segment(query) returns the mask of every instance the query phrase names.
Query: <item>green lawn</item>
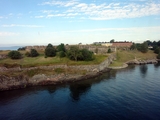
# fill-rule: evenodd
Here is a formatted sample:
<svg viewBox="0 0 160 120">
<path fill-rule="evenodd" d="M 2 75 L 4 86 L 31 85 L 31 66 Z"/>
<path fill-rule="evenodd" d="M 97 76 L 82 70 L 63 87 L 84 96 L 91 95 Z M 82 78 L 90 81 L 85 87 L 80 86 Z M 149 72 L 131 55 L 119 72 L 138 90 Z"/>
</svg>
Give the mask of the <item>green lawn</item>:
<svg viewBox="0 0 160 120">
<path fill-rule="evenodd" d="M 23 67 L 32 67 L 36 66 L 55 65 L 63 65 L 61 64 L 65 65 L 63 64 L 72 65 L 86 65 L 99 64 L 104 61 L 107 57 L 107 55 L 95 55 L 95 59 L 92 61 L 72 61 L 67 58 L 52 57 L 48 57 L 46 58 L 45 59 L 44 54 L 41 53 L 40 56 L 36 57 L 28 57 L 24 56 L 22 59 L 14 60 L 13 60 L 9 58 L 1 60 L 0 59 L 0 64 L 2 67 L 5 63 L 6 64 L 8 65 L 8 63 L 10 67 L 11 66 L 15 64 L 16 65 L 21 65 Z M 1 51 L 0 53 L 1 55 Z M 5 53 L 4 51 L 3 53 Z M 24 55 L 24 52 L 23 53 Z"/>
</svg>

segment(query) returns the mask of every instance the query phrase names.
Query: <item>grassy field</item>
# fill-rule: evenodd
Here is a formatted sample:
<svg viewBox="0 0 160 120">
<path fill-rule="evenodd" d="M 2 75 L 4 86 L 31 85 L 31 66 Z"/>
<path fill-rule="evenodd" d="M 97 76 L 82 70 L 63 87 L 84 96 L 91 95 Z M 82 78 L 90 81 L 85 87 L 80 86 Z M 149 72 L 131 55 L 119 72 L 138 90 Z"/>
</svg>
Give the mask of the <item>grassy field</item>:
<svg viewBox="0 0 160 120">
<path fill-rule="evenodd" d="M 95 59 L 92 61 L 72 61 L 67 58 L 51 57 L 45 58 L 43 52 L 38 52 L 41 54 L 37 57 L 27 57 L 25 56 L 21 59 L 15 60 L 11 60 L 13 59 L 8 58 L 1 60 L 0 59 L 0 64 L 1 66 L 6 65 L 11 66 L 11 67 L 15 65 L 21 65 L 21 67 L 30 67 L 41 66 L 56 65 L 60 65 L 64 64 L 71 65 L 88 65 L 99 64 L 104 61 L 107 57 L 107 55 L 95 55 Z M 0 54 L 6 54 L 9 52 L 7 51 L 0 51 Z M 21 53 L 24 54 L 25 54 L 23 50 Z"/>
<path fill-rule="evenodd" d="M 110 65 L 111 67 L 122 66 L 123 64 L 124 63 L 130 60 L 136 59 L 134 58 L 137 57 L 135 58 L 139 60 L 143 60 L 152 59 L 156 58 L 157 54 L 153 53 L 154 52 L 150 50 L 146 53 L 143 53 L 136 50 L 132 51 L 118 50 L 116 54 L 117 54 L 117 60 L 116 60 Z"/>
<path fill-rule="evenodd" d="M 107 57 L 107 55 L 95 55 L 95 60 L 91 61 L 72 61 L 67 58 L 51 57 L 45 58 L 44 56 L 44 52 L 42 51 L 37 51 L 41 54 L 37 57 L 27 57 L 25 56 L 21 59 L 17 60 L 13 60 L 9 58 L 1 60 L 0 61 L 0 66 L 11 66 L 11 67 L 15 65 L 20 65 L 22 67 L 30 67 L 41 66 L 58 65 L 65 65 L 63 64 L 72 65 L 92 65 L 99 64 L 104 61 Z M 143 53 L 136 50 L 132 51 L 119 50 L 116 54 L 117 54 L 117 59 L 110 65 L 111 67 L 118 66 L 122 66 L 123 64 L 124 63 L 130 60 L 136 59 L 140 59 L 143 60 L 156 58 L 157 55 L 153 53 L 154 52 L 149 50 L 147 53 Z M 8 54 L 9 51 L 0 51 L 0 54 Z M 25 52 L 25 51 L 21 51 L 21 52 L 24 56 Z"/>
</svg>

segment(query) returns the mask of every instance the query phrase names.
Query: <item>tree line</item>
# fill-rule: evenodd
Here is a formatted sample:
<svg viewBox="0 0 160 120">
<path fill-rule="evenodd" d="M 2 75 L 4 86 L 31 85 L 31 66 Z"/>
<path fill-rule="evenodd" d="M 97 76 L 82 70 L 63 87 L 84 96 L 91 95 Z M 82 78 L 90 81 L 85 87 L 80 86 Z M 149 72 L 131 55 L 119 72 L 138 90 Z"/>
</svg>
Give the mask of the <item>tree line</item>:
<svg viewBox="0 0 160 120">
<path fill-rule="evenodd" d="M 70 46 L 69 49 L 66 49 L 65 45 L 62 43 L 56 47 L 55 48 L 52 44 L 48 44 L 47 47 L 46 47 L 44 52 L 45 58 L 49 57 L 53 57 L 57 56 L 61 58 L 66 57 L 70 59 L 70 60 L 79 61 L 89 61 L 94 60 L 94 53 L 90 51 L 87 49 L 79 49 L 79 47 L 77 46 Z M 26 50 L 21 48 L 19 49 L 18 50 L 18 51 L 10 51 L 8 54 L 8 56 L 12 59 L 20 59 L 22 58 L 22 54 L 19 51 L 22 50 Z M 36 49 L 31 49 L 30 52 L 27 52 L 24 54 L 28 57 L 35 57 L 39 56 L 39 54 Z"/>
<path fill-rule="evenodd" d="M 131 47 L 129 48 L 132 50 L 136 49 L 144 53 L 148 52 L 148 49 L 150 49 L 154 51 L 154 53 L 158 54 L 157 57 L 157 59 L 160 59 L 160 40 L 156 42 L 157 41 L 153 41 L 153 42 L 149 40 L 148 40 L 144 42 L 140 44 L 141 43 L 133 43 Z"/>
</svg>

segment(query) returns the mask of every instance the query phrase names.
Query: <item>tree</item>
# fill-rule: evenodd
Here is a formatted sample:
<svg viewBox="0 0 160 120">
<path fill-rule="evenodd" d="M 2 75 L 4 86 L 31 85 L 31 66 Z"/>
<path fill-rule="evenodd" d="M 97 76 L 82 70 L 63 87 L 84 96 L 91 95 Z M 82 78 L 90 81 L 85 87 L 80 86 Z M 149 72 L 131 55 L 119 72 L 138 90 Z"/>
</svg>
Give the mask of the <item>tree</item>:
<svg viewBox="0 0 160 120">
<path fill-rule="evenodd" d="M 66 52 L 65 46 L 62 42 L 61 44 L 57 46 L 57 51 L 60 52 L 61 51 Z"/>
<path fill-rule="evenodd" d="M 22 47 L 17 49 L 19 50 L 17 51 L 24 50 L 26 49 L 26 47 Z"/>
<path fill-rule="evenodd" d="M 8 56 L 12 59 L 18 59 L 22 58 L 22 56 L 20 52 L 18 51 L 10 51 L 8 54 Z"/>
<path fill-rule="evenodd" d="M 78 60 L 78 56 L 80 56 L 80 52 L 78 47 L 76 46 L 71 46 L 68 52 L 68 57 L 69 59 L 77 61 Z"/>
<path fill-rule="evenodd" d="M 57 46 L 57 49 L 59 57 L 61 58 L 66 56 L 66 49 L 64 44 L 62 42 L 61 44 Z"/>
<path fill-rule="evenodd" d="M 56 50 L 53 46 L 52 44 L 48 44 L 48 45 L 45 50 L 45 53 L 46 57 L 52 57 L 56 56 Z"/>
<path fill-rule="evenodd" d="M 116 41 L 113 39 L 109 41 L 111 42 L 109 43 L 114 43 Z"/>
<path fill-rule="evenodd" d="M 54 46 L 50 43 L 46 46 L 48 47 L 52 47 Z"/>
<path fill-rule="evenodd" d="M 135 50 L 136 49 L 136 45 L 137 44 L 133 43 L 130 48 L 131 50 Z"/>
<path fill-rule="evenodd" d="M 142 43 L 141 48 L 141 52 L 146 53 L 148 50 L 148 46 L 147 42 L 143 42 L 145 43 Z"/>
<path fill-rule="evenodd" d="M 38 50 L 32 49 L 31 48 L 30 56 L 32 57 L 36 57 L 40 54 L 36 51 Z"/>
<path fill-rule="evenodd" d="M 82 51 L 81 49 L 78 57 L 78 60 L 90 61 L 94 59 L 93 54 L 94 53 L 86 49 L 82 49 Z"/>
</svg>

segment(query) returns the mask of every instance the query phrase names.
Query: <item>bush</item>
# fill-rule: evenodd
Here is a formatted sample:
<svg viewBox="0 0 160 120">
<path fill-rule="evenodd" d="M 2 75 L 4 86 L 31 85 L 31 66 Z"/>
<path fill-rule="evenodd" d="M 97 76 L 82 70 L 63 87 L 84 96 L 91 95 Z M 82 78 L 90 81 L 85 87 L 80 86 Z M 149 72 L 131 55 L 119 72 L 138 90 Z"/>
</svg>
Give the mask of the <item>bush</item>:
<svg viewBox="0 0 160 120">
<path fill-rule="evenodd" d="M 135 43 L 133 43 L 130 48 L 131 50 L 135 50 L 137 48 Z"/>
<path fill-rule="evenodd" d="M 30 56 L 32 57 L 36 57 L 40 54 L 36 51 L 38 50 L 32 49 L 31 48 Z"/>
<path fill-rule="evenodd" d="M 80 53 L 78 57 L 78 60 L 90 61 L 93 60 L 93 52 L 90 51 L 86 49 L 82 49 L 81 51 L 80 49 Z"/>
<path fill-rule="evenodd" d="M 62 42 L 61 44 L 57 46 L 57 51 L 60 52 L 61 51 L 66 52 L 66 49 L 64 44 Z"/>
<path fill-rule="evenodd" d="M 111 53 L 111 49 L 109 48 L 107 53 Z"/>
<path fill-rule="evenodd" d="M 60 51 L 58 54 L 59 57 L 61 58 L 66 56 L 65 52 L 64 51 Z"/>
<path fill-rule="evenodd" d="M 70 49 L 71 50 L 69 50 L 67 55 L 70 60 L 72 60 L 79 61 L 77 60 L 84 61 L 90 61 L 94 59 L 94 57 L 93 52 L 89 51 L 90 50 L 84 49 L 80 50 L 77 46 L 71 46 Z"/>
<path fill-rule="evenodd" d="M 56 49 L 51 45 L 53 44 L 48 44 L 48 45 L 45 50 L 45 56 L 48 57 L 52 57 L 56 56 Z"/>
<path fill-rule="evenodd" d="M 18 51 L 10 51 L 8 54 L 8 56 L 12 59 L 18 59 L 22 58 L 22 56 L 20 52 Z"/>
<path fill-rule="evenodd" d="M 77 61 L 79 56 L 80 56 L 80 51 L 78 47 L 76 46 L 71 46 L 69 50 L 68 51 L 67 55 L 70 60 L 74 60 Z"/>
</svg>

